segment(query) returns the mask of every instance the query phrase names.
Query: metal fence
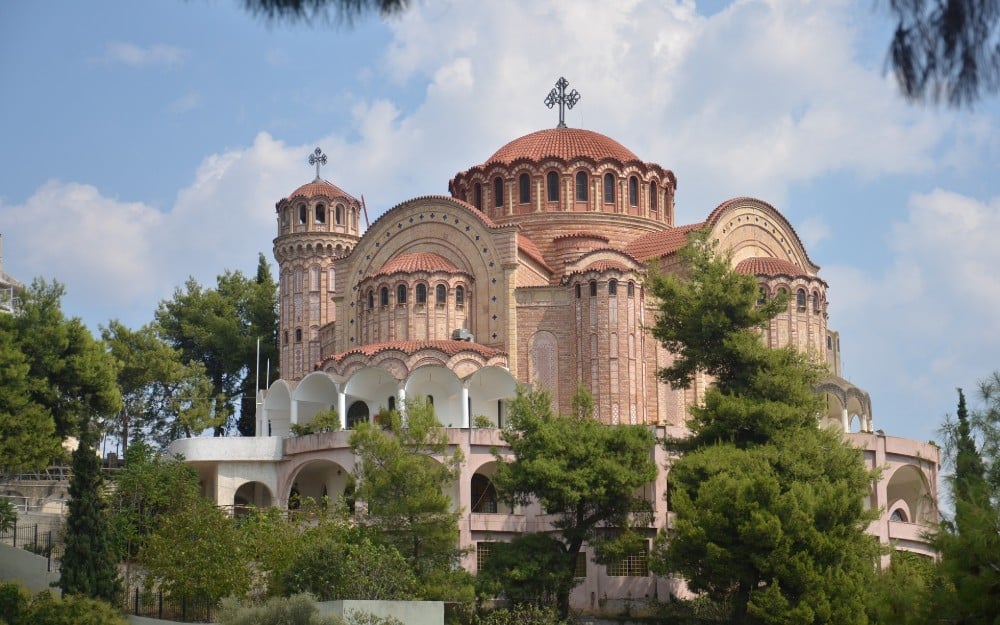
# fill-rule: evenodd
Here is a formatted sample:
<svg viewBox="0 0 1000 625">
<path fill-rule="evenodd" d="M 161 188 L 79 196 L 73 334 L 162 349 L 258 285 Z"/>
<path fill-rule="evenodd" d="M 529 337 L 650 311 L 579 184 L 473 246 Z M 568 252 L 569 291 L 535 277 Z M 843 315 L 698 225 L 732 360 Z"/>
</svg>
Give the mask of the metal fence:
<svg viewBox="0 0 1000 625">
<path fill-rule="evenodd" d="M 53 530 L 40 530 L 39 525 L 19 525 L 15 523 L 14 527 L 6 532 L 0 532 L 0 542 L 43 556 L 47 559 L 47 570 L 51 572 L 53 568 L 52 554 L 54 543 Z"/>
<path fill-rule="evenodd" d="M 122 607 L 127 614 L 145 617 L 189 623 L 211 623 L 217 620 L 219 607 L 216 601 L 205 599 L 174 599 L 164 595 L 162 591 L 150 592 L 135 587 L 126 591 L 123 595 Z"/>
</svg>

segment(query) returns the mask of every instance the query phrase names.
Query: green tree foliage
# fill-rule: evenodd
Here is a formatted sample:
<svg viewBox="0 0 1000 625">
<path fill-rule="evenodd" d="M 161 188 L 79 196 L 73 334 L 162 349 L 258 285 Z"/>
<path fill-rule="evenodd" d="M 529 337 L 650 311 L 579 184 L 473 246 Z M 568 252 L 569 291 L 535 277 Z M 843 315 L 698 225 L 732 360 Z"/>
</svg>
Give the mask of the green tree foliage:
<svg viewBox="0 0 1000 625">
<path fill-rule="evenodd" d="M 227 596 L 242 596 L 249 590 L 252 577 L 251 564 L 243 537 L 234 519 L 206 499 L 200 498 L 167 516 L 160 524 L 139 554 L 139 560 L 148 570 L 147 584 L 156 584 L 175 600 L 203 599 L 218 600 Z"/>
<path fill-rule="evenodd" d="M 243 0 L 244 6 L 253 13 L 271 20 L 308 21 L 333 19 L 339 22 L 351 23 L 356 19 L 375 11 L 384 17 L 400 14 L 409 6 L 411 0 Z"/>
<path fill-rule="evenodd" d="M 239 528 L 243 538 L 248 560 L 252 563 L 252 570 L 254 574 L 252 585 L 255 594 L 263 596 L 279 594 L 287 594 L 280 586 L 280 577 L 294 559 L 301 553 L 309 549 L 308 541 L 305 541 L 302 523 L 315 523 L 314 519 L 303 516 L 290 516 L 284 511 L 274 508 L 259 509 L 255 508 L 240 519 Z"/>
<path fill-rule="evenodd" d="M 9 531 L 15 527 L 17 518 L 17 511 L 13 503 L 9 499 L 3 498 L 0 501 L 0 533 Z"/>
<path fill-rule="evenodd" d="M 913 100 L 947 101 L 952 106 L 972 105 L 984 93 L 995 93 L 1000 87 L 1000 0 L 887 0 L 896 25 L 889 51 L 889 57 L 898 82 L 905 96 Z"/>
<path fill-rule="evenodd" d="M 102 328 L 102 337 L 118 364 L 117 381 L 123 396 L 123 408 L 114 418 L 108 431 L 122 439 L 127 456 L 127 443 L 131 440 L 150 440 L 163 447 L 179 437 L 192 437 L 211 427 L 221 426 L 224 422 L 213 413 L 214 391 L 203 365 L 197 362 L 184 363 L 182 354 L 163 339 L 157 324 L 151 324 L 134 331 L 113 319 L 106 328 Z"/>
<path fill-rule="evenodd" d="M 560 617 L 552 608 L 546 608 L 531 604 L 518 604 L 508 608 L 501 608 L 488 611 L 481 615 L 477 615 L 472 621 L 473 625 L 564 625 L 568 622 Z"/>
<path fill-rule="evenodd" d="M 19 315 L 0 315 L 0 469 L 8 472 L 41 469 L 58 456 L 62 439 L 76 434 L 82 417 L 98 417 L 115 413 L 121 408 L 121 397 L 116 384 L 114 362 L 78 318 L 66 318 L 61 309 L 62 285 L 37 279 L 22 294 L 22 305 Z"/>
<path fill-rule="evenodd" d="M 344 621 L 334 615 L 320 615 L 312 597 L 307 594 L 299 594 L 291 597 L 274 597 L 259 605 L 242 605 L 234 599 L 228 599 L 223 602 L 219 617 L 219 625 L 344 625 Z"/>
<path fill-rule="evenodd" d="M 555 605 L 560 595 L 568 593 L 577 585 L 570 559 L 562 542 L 545 534 L 525 534 L 514 537 L 510 542 L 492 542 L 489 556 L 478 572 L 476 581 L 478 595 L 488 598 L 500 597 L 515 605 L 529 604 L 534 606 L 543 607 Z"/>
<path fill-rule="evenodd" d="M 109 497 L 112 532 L 115 544 L 115 552 L 118 558 L 131 561 L 147 543 L 150 537 L 162 522 L 186 507 L 194 505 L 200 497 L 199 478 L 195 468 L 179 459 L 156 455 L 148 444 L 139 442 L 128 448 L 125 466 L 115 474 L 113 488 Z"/>
<path fill-rule="evenodd" d="M 997 482 L 998 448 L 1000 441 L 1000 374 L 995 374 L 980 384 L 980 396 L 985 407 L 969 416 L 961 388 L 956 423 L 946 424 L 946 455 L 954 467 L 954 474 L 949 480 L 955 508 L 954 518 L 943 520 L 932 539 L 940 556 L 938 572 L 945 583 L 929 595 L 938 620 L 945 623 L 994 625 L 1000 621 L 1000 612 L 997 608 L 1000 597 L 1000 489 Z"/>
<path fill-rule="evenodd" d="M 28 590 L 16 583 L 0 584 L 0 622 L 9 625 L 126 625 L 127 621 L 116 608 L 106 602 L 77 595 L 68 595 L 60 599 L 47 590 L 32 597 Z"/>
<path fill-rule="evenodd" d="M 341 422 L 339 416 L 335 410 L 331 409 L 318 412 L 307 425 L 291 424 L 291 432 L 296 436 L 300 436 L 318 433 L 334 432 L 341 429 Z"/>
<path fill-rule="evenodd" d="M 583 391 L 574 402 L 577 412 L 571 416 L 558 416 L 552 413 L 550 395 L 544 391 L 520 391 L 509 405 L 508 426 L 502 435 L 509 448 L 510 458 L 497 454 L 497 472 L 493 480 L 501 495 L 523 505 L 536 500 L 553 517 L 565 555 L 563 565 L 571 576 L 580 549 L 585 542 L 595 547 L 599 559 L 603 553 L 634 547 L 637 537 L 630 529 L 634 513 L 649 513 L 651 503 L 636 495 L 636 490 L 654 480 L 657 470 L 651 454 L 656 440 L 647 428 L 639 426 L 607 426 L 593 419 L 586 406 L 591 405 Z M 564 617 L 568 614 L 568 588 L 558 584 L 557 600 L 559 613 Z M 597 531 L 602 527 L 621 528 L 622 532 L 614 536 Z"/>
<path fill-rule="evenodd" d="M 652 562 L 655 571 L 682 575 L 691 587 L 733 607 L 733 623 L 856 623 L 864 619 L 865 593 L 870 586 L 877 547 L 863 532 L 874 514 L 865 512 L 862 502 L 872 478 L 862 465 L 860 453 L 834 434 L 818 428 L 816 417 L 821 404 L 813 389 L 821 371 L 793 349 L 769 350 L 759 338 L 763 324 L 786 307 L 784 298 L 757 305 L 758 286 L 754 278 L 735 273 L 729 255 L 718 254 L 706 231 L 695 234 L 681 253 L 684 274 L 651 276 L 648 287 L 661 303 L 653 334 L 678 357 L 658 375 L 674 387 L 687 387 L 699 371 L 715 380 L 706 392 L 704 404 L 691 409 L 691 438 L 670 445 L 685 452 L 670 468 L 668 480 L 676 520 L 669 536 L 660 536 Z"/>
<path fill-rule="evenodd" d="M 423 581 L 437 571 L 453 569 L 459 558 L 457 519 L 459 515 L 445 489 L 450 489 L 457 478 L 463 458 L 460 450 L 449 450 L 447 433 L 436 418 L 432 405 L 425 398 L 407 401 L 405 422 L 400 412 L 389 411 L 385 413 L 388 422 L 382 427 L 366 423 L 359 425 L 351 435 L 350 444 L 358 458 L 355 476 L 357 499 L 366 503 L 358 518 L 365 526 L 374 529 L 385 543 L 396 548 L 409 564 L 419 580 Z"/>
<path fill-rule="evenodd" d="M 72 475 L 69 487 L 70 502 L 65 534 L 65 551 L 61 561 L 60 587 L 65 595 L 76 595 L 113 601 L 117 599 L 120 587 L 106 504 L 103 497 L 104 485 L 100 458 L 95 452 L 96 429 L 86 420 L 80 425 L 81 435 L 78 448 L 73 452 Z"/>
<path fill-rule="evenodd" d="M 241 410 L 237 428 L 242 436 L 251 436 L 255 434 L 256 420 L 256 394 L 258 382 L 263 389 L 268 387 L 270 380 L 266 378 L 269 372 L 272 378 L 276 378 L 279 372 L 278 331 L 279 326 L 278 311 L 278 286 L 274 280 L 265 256 L 261 253 L 258 258 L 258 265 L 253 283 L 249 285 L 250 297 L 244 301 L 242 313 L 245 317 L 250 345 L 253 350 L 253 358 L 241 385 Z M 259 359 L 256 352 L 258 338 L 260 342 Z M 256 368 L 259 364 L 259 378 Z"/>
<path fill-rule="evenodd" d="M 375 543 L 361 532 L 350 530 L 344 527 L 329 524 L 309 531 L 319 533 L 319 537 L 307 536 L 303 546 L 291 560 L 282 574 L 280 586 L 285 593 L 309 592 L 321 601 L 350 599 L 355 600 L 409 600 L 415 597 L 416 579 L 408 564 L 394 547 Z"/>
<path fill-rule="evenodd" d="M 890 565 L 884 569 L 876 571 L 875 583 L 869 597 L 868 619 L 874 625 L 923 625 L 937 621 L 935 612 L 928 604 L 928 599 L 941 588 L 941 581 L 937 574 L 934 561 L 930 558 L 903 551 L 894 551 L 891 556 Z"/>
<path fill-rule="evenodd" d="M 212 385 L 214 402 L 211 419 L 223 424 L 215 426 L 215 435 L 222 435 L 237 426 L 242 435 L 253 435 L 257 349 L 257 340 L 261 339 L 261 358 L 276 363 L 277 289 L 261 254 L 257 276 L 252 281 L 241 273 L 227 271 L 217 278 L 216 289 L 205 289 L 192 278 L 187 281 L 184 289 L 177 289 L 172 299 L 161 302 L 156 313 L 156 319 L 165 338 L 180 351 L 185 362 L 201 363 Z M 234 421 L 236 403 L 243 407 L 239 423 Z"/>
</svg>

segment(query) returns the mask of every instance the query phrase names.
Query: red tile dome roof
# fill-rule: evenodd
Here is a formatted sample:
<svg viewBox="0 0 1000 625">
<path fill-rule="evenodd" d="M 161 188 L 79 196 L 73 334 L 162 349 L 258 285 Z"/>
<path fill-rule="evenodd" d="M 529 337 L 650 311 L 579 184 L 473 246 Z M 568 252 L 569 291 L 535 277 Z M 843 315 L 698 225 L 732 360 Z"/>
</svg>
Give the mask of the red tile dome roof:
<svg viewBox="0 0 1000 625">
<path fill-rule="evenodd" d="M 809 276 L 806 272 L 792 262 L 780 259 L 768 257 L 752 257 L 743 260 L 738 263 L 735 269 L 737 273 L 759 276 L 787 276 L 791 277 L 804 276 Z"/>
<path fill-rule="evenodd" d="M 386 275 L 402 272 L 409 273 L 420 271 L 429 272 L 442 271 L 452 273 L 461 271 L 454 264 L 436 253 L 424 252 L 403 254 L 393 258 L 383 265 L 373 276 Z"/>
<path fill-rule="evenodd" d="M 588 130 L 572 128 L 553 128 L 539 131 L 523 136 L 508 143 L 495 152 L 486 163 L 498 162 L 509 164 L 518 159 L 525 158 L 536 161 L 548 157 L 554 157 L 566 160 L 582 157 L 589 157 L 595 160 L 610 158 L 623 162 L 640 160 L 635 154 L 616 141 L 604 135 Z"/>
<path fill-rule="evenodd" d="M 342 196 L 355 201 L 357 199 L 330 182 L 319 178 L 301 186 L 291 193 L 286 199 L 290 199 L 299 196 L 309 199 L 317 196 L 321 196 L 333 198 Z"/>
</svg>

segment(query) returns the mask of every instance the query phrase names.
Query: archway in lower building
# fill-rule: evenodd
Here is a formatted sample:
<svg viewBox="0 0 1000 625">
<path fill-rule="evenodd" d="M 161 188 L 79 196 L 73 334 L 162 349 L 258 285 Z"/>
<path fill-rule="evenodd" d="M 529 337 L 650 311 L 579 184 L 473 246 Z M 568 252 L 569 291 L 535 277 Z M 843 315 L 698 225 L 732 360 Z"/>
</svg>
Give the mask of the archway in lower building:
<svg viewBox="0 0 1000 625">
<path fill-rule="evenodd" d="M 889 478 L 886 489 L 886 510 L 902 510 L 904 518 L 899 519 L 907 522 L 925 524 L 936 521 L 930 488 L 923 473 L 918 467 L 911 465 L 905 465 L 896 469 Z"/>
<path fill-rule="evenodd" d="M 322 508 L 339 503 L 346 493 L 350 480 L 350 474 L 344 467 L 335 462 L 327 460 L 315 460 L 306 463 L 299 468 L 292 481 L 288 497 L 288 509 L 317 506 Z"/>
<path fill-rule="evenodd" d="M 350 405 L 347 412 L 346 428 L 351 429 L 355 428 L 358 424 L 369 422 L 370 417 L 369 408 L 366 402 L 358 400 Z"/>
<path fill-rule="evenodd" d="M 234 496 L 233 503 L 234 516 L 241 516 L 256 508 L 262 508 L 271 507 L 273 503 L 272 495 L 270 490 L 265 484 L 255 481 L 251 481 L 243 484 L 238 488 Z"/>
<path fill-rule="evenodd" d="M 504 501 L 499 498 L 492 480 L 496 472 L 496 462 L 488 462 L 477 469 L 470 479 L 470 508 L 472 513 L 487 514 L 513 514 L 513 509 L 509 502 Z"/>
</svg>

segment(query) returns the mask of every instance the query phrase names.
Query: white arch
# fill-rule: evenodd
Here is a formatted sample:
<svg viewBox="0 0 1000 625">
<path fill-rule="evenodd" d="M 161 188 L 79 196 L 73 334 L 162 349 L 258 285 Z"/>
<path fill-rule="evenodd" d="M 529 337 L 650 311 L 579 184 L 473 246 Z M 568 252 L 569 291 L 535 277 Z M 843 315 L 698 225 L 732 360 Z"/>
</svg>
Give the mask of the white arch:
<svg viewBox="0 0 1000 625">
<path fill-rule="evenodd" d="M 381 408 L 388 408 L 389 402 L 389 397 L 396 397 L 399 385 L 399 381 L 383 369 L 376 367 L 367 367 L 356 371 L 344 385 L 345 406 L 350 407 L 355 401 L 363 401 L 368 407 L 368 412 L 370 416 L 378 413 Z M 346 425 L 346 414 L 343 421 Z"/>
<path fill-rule="evenodd" d="M 503 421 L 505 400 L 511 399 L 516 396 L 517 382 L 507 369 L 497 366 L 487 366 L 478 370 L 466 379 L 465 387 L 468 391 L 468 402 L 471 418 L 480 415 L 485 416 L 494 427 L 502 427 Z"/>
<path fill-rule="evenodd" d="M 263 406 L 264 418 L 262 431 L 257 432 L 258 436 L 275 436 L 286 437 L 290 434 L 291 412 L 291 388 L 285 380 L 279 379 L 272 384 L 265 397 Z"/>
<path fill-rule="evenodd" d="M 426 365 L 417 368 L 410 375 L 406 381 L 404 389 L 407 398 L 425 397 L 433 399 L 434 410 L 439 422 L 448 427 L 463 427 L 463 416 L 467 410 L 467 406 L 463 406 L 464 389 L 462 384 L 454 372 L 444 366 L 436 365 Z"/>
<path fill-rule="evenodd" d="M 302 379 L 294 390 L 291 398 L 294 403 L 294 408 L 291 415 L 291 423 L 306 425 L 319 412 L 330 409 L 337 410 L 338 400 L 338 391 L 336 383 L 326 372 L 318 371 L 309 374 Z M 341 419 L 345 418 L 341 414 Z"/>
</svg>

